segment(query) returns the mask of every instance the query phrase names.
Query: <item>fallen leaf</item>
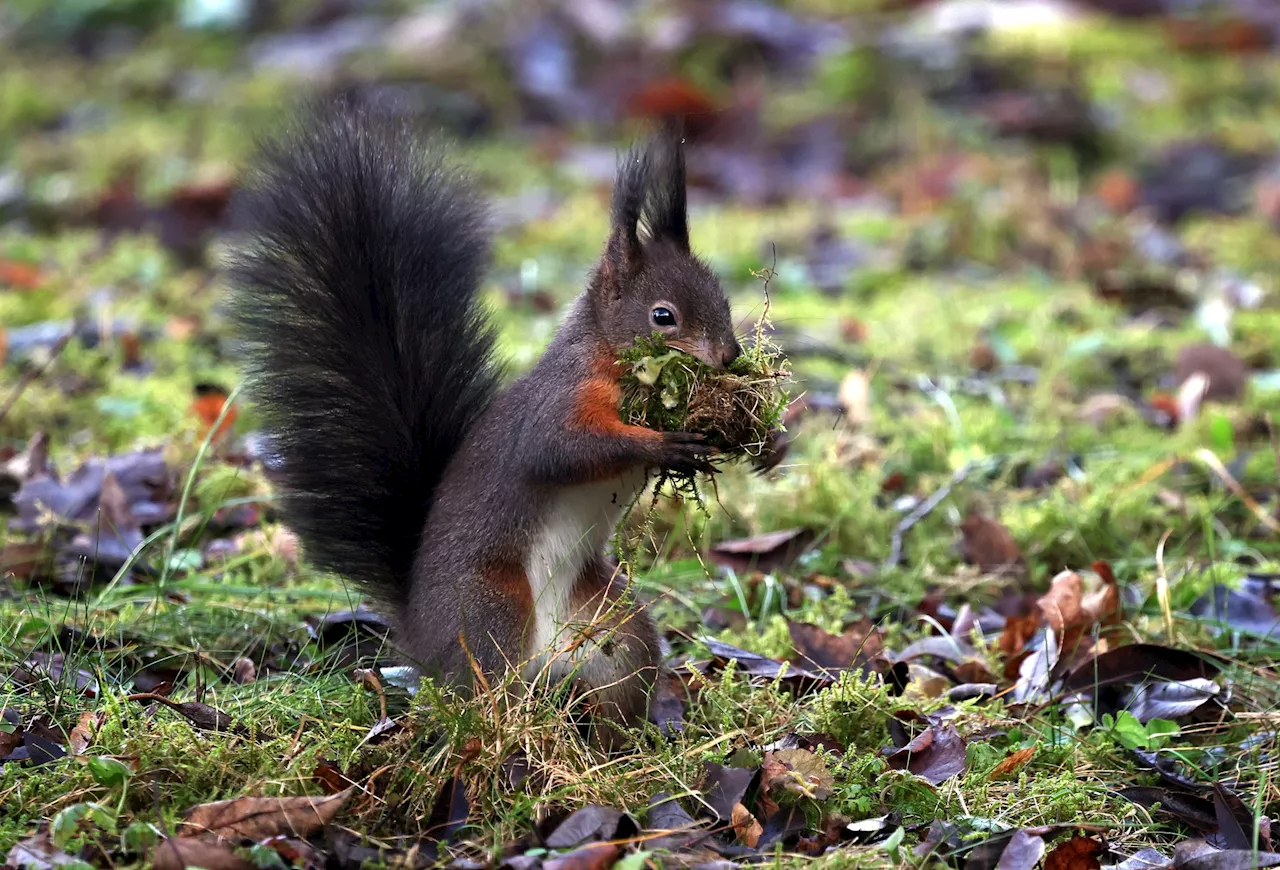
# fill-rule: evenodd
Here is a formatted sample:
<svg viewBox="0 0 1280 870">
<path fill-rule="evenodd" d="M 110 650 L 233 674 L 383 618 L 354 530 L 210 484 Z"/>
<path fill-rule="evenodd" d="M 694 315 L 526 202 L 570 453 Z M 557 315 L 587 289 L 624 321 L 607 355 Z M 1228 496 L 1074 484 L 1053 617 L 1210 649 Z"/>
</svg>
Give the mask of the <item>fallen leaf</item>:
<svg viewBox="0 0 1280 870">
<path fill-rule="evenodd" d="M 1175 364 L 1174 381 L 1180 386 L 1197 374 L 1203 375 L 1207 382 L 1203 395 L 1206 400 L 1235 400 L 1242 396 L 1248 381 L 1248 370 L 1238 356 L 1226 349 L 1212 344 L 1197 344 L 1185 347 L 1180 351 Z"/>
<path fill-rule="evenodd" d="M 734 662 L 736 671 L 751 678 L 771 681 L 780 680 L 782 684 L 801 694 L 817 690 L 829 685 L 834 681 L 829 673 L 814 671 L 793 663 L 784 662 L 744 650 L 722 642 L 707 638 L 702 640 L 713 656 L 713 662 L 706 669 L 707 673 L 713 673 L 722 668 L 729 662 Z"/>
<path fill-rule="evenodd" d="M 41 286 L 43 279 L 39 269 L 35 264 L 12 259 L 0 258 L 0 287 L 7 286 L 23 290 L 35 289 Z"/>
<path fill-rule="evenodd" d="M 229 395 L 227 391 L 216 384 L 202 383 L 196 385 L 191 405 L 192 411 L 201 422 L 200 438 L 206 437 L 222 415 Z M 237 415 L 237 410 L 233 405 L 226 412 L 212 437 L 218 439 L 224 436 L 234 425 Z"/>
<path fill-rule="evenodd" d="M 1122 684 L 1136 684 L 1150 680 L 1173 680 L 1208 679 L 1216 676 L 1222 665 L 1206 654 L 1154 644 L 1139 643 L 1120 646 L 1106 651 L 1075 667 L 1063 681 L 1063 690 L 1071 692 Z"/>
<path fill-rule="evenodd" d="M 1056 632 L 1059 636 L 1063 636 L 1067 627 L 1080 625 L 1083 621 L 1083 580 L 1077 573 L 1068 570 L 1061 572 L 1053 578 L 1048 592 L 1036 602 L 1046 624 Z"/>
<path fill-rule="evenodd" d="M 1221 687 L 1213 681 L 1201 678 L 1183 681 L 1142 682 L 1132 687 L 1120 704 L 1121 709 L 1129 710 L 1143 725 L 1154 719 L 1176 720 L 1190 714 L 1221 693 Z"/>
<path fill-rule="evenodd" d="M 245 657 L 240 657 L 233 663 L 232 670 L 232 681 L 238 685 L 245 685 L 255 682 L 257 675 L 257 669 L 256 665 L 252 659 Z"/>
<path fill-rule="evenodd" d="M 986 573 L 1020 573 L 1025 570 L 1020 549 L 1007 529 L 997 521 L 972 511 L 961 524 L 962 541 L 961 548 L 962 556 L 967 563 L 976 565 Z"/>
<path fill-rule="evenodd" d="M 621 811 L 600 805 L 589 805 L 572 812 L 545 840 L 546 847 L 554 849 L 574 848 L 588 842 L 595 842 L 614 839 L 624 815 Z"/>
<path fill-rule="evenodd" d="M 333 820 L 354 791 L 349 788 L 336 794 L 322 797 L 299 796 L 293 797 L 243 797 L 195 806 L 186 814 L 182 836 L 186 837 L 208 832 L 222 837 L 260 840 L 275 836 L 295 836 L 304 838 L 321 830 Z"/>
<path fill-rule="evenodd" d="M 79 859 L 57 848 L 53 843 L 47 833 L 42 833 L 20 841 L 11 848 L 4 862 L 4 867 L 19 870 L 46 870 L 63 865 L 74 863 L 81 863 Z"/>
<path fill-rule="evenodd" d="M 1201 841 L 1184 841 L 1175 847 L 1173 865 L 1176 870 L 1252 870 L 1280 866 L 1280 854 L 1255 851 L 1251 849 L 1235 849 L 1219 850 Z"/>
<path fill-rule="evenodd" d="M 1192 792 L 1161 787 L 1132 786 L 1119 789 L 1118 794 L 1125 799 L 1151 810 L 1159 805 L 1156 816 L 1168 816 L 1180 821 L 1198 831 L 1206 833 L 1216 830 L 1218 824 L 1214 807 L 1210 800 Z"/>
<path fill-rule="evenodd" d="M 731 823 L 737 839 L 750 848 L 755 849 L 763 833 L 763 827 L 743 804 L 737 802 L 732 809 Z"/>
<path fill-rule="evenodd" d="M 614 864 L 620 852 L 620 847 L 612 843 L 593 843 L 574 851 L 545 860 L 541 866 L 546 870 L 606 870 Z"/>
<path fill-rule="evenodd" d="M 761 774 L 760 788 L 776 796 L 781 792 L 787 792 L 796 797 L 804 797 L 816 800 L 824 800 L 831 796 L 834 785 L 834 779 L 824 759 L 819 755 L 807 749 L 793 748 L 766 752 Z"/>
<path fill-rule="evenodd" d="M 703 823 L 699 823 L 682 807 L 678 801 L 666 793 L 657 793 L 650 800 L 644 829 L 646 847 L 654 849 L 664 848 L 674 851 L 705 835 L 701 830 Z"/>
<path fill-rule="evenodd" d="M 966 743 L 952 725 L 931 725 L 904 746 L 884 751 L 890 768 L 908 771 L 925 779 L 935 785 L 964 772 L 966 765 Z"/>
<path fill-rule="evenodd" d="M 202 870 L 254 870 L 254 864 L 238 856 L 225 844 L 198 838 L 168 838 L 156 846 L 151 855 L 151 864 L 154 870 L 185 870 L 190 867 L 204 868 Z"/>
<path fill-rule="evenodd" d="M 1172 870 L 1173 866 L 1172 859 L 1166 857 L 1154 849 L 1146 848 L 1112 866 L 1112 870 Z"/>
<path fill-rule="evenodd" d="M 1239 590 L 1217 584 L 1210 592 L 1192 604 L 1189 614 L 1201 621 L 1219 623 L 1229 628 L 1262 638 L 1280 636 L 1280 615 L 1273 602 L 1274 594 L 1270 578 L 1258 575 L 1252 575 L 1245 578 Z"/>
<path fill-rule="evenodd" d="M 741 539 L 725 541 L 710 547 L 711 561 L 742 573 L 753 570 L 768 572 L 784 569 L 794 563 L 813 544 L 814 536 L 810 530 L 802 528 L 792 528 Z"/>
<path fill-rule="evenodd" d="M 988 780 L 995 780 L 1014 772 L 1030 761 L 1035 756 L 1037 749 L 1033 746 L 1013 752 L 996 765 L 988 776 Z"/>
<path fill-rule="evenodd" d="M 73 727 L 68 737 L 66 746 L 70 755 L 82 755 L 91 744 L 96 733 L 105 718 L 105 712 L 83 711 L 78 718 L 77 725 Z"/>
<path fill-rule="evenodd" d="M 356 784 L 348 778 L 335 763 L 327 759 L 321 759 L 312 773 L 312 779 L 321 785 L 326 794 L 335 794 L 343 791 Z"/>
<path fill-rule="evenodd" d="M 431 839 L 443 842 L 449 842 L 455 833 L 465 824 L 471 812 L 464 781 L 461 777 L 453 776 L 443 784 L 426 822 L 424 834 Z"/>
<path fill-rule="evenodd" d="M 883 637 L 867 617 L 857 622 L 840 635 L 835 635 L 813 624 L 788 621 L 787 625 L 795 652 L 795 658 L 803 665 L 821 670 L 838 672 L 866 662 L 883 650 Z"/>
<path fill-rule="evenodd" d="M 1049 852 L 1044 861 L 1043 870 L 1098 870 L 1101 866 L 1101 857 L 1105 850 L 1103 844 L 1094 838 L 1086 836 L 1076 836 L 1057 845 Z"/>
<path fill-rule="evenodd" d="M 1045 843 L 1042 837 L 1033 835 L 1024 830 L 1019 830 L 1012 835 L 995 866 L 997 870 L 1031 870 L 1039 863 L 1045 852 Z"/>
<path fill-rule="evenodd" d="M 1253 851 L 1257 849 L 1264 851 L 1270 851 L 1270 843 L 1266 841 L 1259 843 L 1254 842 L 1254 829 L 1260 827 L 1253 812 L 1237 794 L 1225 788 L 1219 782 L 1212 785 L 1214 810 L 1218 825 L 1218 835 L 1222 844 L 1229 850 Z"/>
<path fill-rule="evenodd" d="M 1078 412 L 1079 418 L 1099 429 L 1106 429 L 1112 425 L 1137 416 L 1137 408 L 1129 398 L 1115 393 L 1105 393 L 1091 396 L 1082 403 Z"/>
<path fill-rule="evenodd" d="M 734 805 L 742 803 L 745 794 L 756 775 L 757 770 L 753 768 L 726 767 L 713 762 L 705 762 L 704 773 L 700 789 L 703 794 L 704 809 L 708 809 L 722 822 L 731 822 Z"/>
<path fill-rule="evenodd" d="M 138 693 L 130 696 L 126 699 L 141 702 L 154 702 L 173 710 L 181 715 L 199 729 L 239 734 L 247 737 L 251 732 L 243 725 L 236 722 L 231 716 L 220 710 L 199 702 L 176 702 L 156 693 Z"/>
</svg>

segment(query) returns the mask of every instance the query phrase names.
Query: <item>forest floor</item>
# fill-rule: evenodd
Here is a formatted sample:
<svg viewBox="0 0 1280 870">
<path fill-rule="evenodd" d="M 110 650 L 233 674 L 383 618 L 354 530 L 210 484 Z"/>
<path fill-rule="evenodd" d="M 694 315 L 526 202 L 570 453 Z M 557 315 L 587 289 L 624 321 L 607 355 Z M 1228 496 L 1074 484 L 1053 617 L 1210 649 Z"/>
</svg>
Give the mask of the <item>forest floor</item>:
<svg viewBox="0 0 1280 870">
<path fill-rule="evenodd" d="M 833 865 L 1086 868 L 1132 860 L 1124 867 L 1271 867 L 1277 783 L 1280 497 L 1273 413 L 1280 408 L 1280 223 L 1280 53 L 1191 44 L 1180 19 L 1085 19 L 1043 41 L 996 34 L 965 48 L 946 84 L 903 71 L 865 44 L 844 49 L 758 105 L 754 134 L 693 143 L 692 244 L 720 274 L 746 332 L 764 310 L 794 372 L 789 457 L 768 477 L 730 466 L 698 503 L 663 497 L 628 525 L 633 580 L 671 645 L 654 717 L 627 754 L 606 758 L 580 739 L 571 690 L 461 700 L 404 674 L 379 619 L 339 579 L 316 574 L 274 518 L 251 405 L 238 400 L 239 362 L 221 306 L 227 203 L 256 131 L 269 131 L 299 89 L 290 70 L 257 62 L 286 39 L 150 24 L 124 45 L 69 46 L 86 25 L 34 13 L 1 42 L 0 191 L 0 563 L 0 854 L 13 866 L 330 866 L 451 864 L 559 869 L 820 860 Z M 538 357 L 604 243 L 615 139 L 513 120 L 523 97 L 485 79 L 468 97 L 491 109 L 481 122 L 450 102 L 459 155 L 495 200 L 502 225 L 486 290 L 514 374 Z M 809 168 L 779 156 L 829 141 L 834 129 L 844 152 L 824 188 L 790 197 L 748 187 L 789 186 Z M 375 53 L 343 56 L 344 72 L 421 96 L 416 74 Z M 719 98 L 711 73 L 724 42 L 683 53 L 679 74 Z M 793 3 L 787 16 L 820 21 L 820 3 Z"/>
</svg>

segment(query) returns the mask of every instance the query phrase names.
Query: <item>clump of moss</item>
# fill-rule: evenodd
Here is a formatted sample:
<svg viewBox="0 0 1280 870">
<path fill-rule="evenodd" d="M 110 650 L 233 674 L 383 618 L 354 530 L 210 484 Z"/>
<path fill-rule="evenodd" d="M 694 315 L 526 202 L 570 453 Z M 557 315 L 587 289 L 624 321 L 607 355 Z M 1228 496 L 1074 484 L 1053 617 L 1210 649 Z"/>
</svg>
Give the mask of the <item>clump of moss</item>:
<svg viewBox="0 0 1280 870">
<path fill-rule="evenodd" d="M 787 363 L 780 350 L 759 334 L 726 371 L 715 370 L 686 353 L 669 347 L 659 334 L 641 338 L 619 358 L 625 369 L 621 381 L 622 388 L 621 417 L 626 423 L 664 432 L 687 432 L 705 435 L 708 444 L 718 451 L 712 461 L 721 462 L 742 458 L 760 458 L 768 447 L 772 433 L 782 430 L 782 419 L 789 400 L 786 384 L 788 378 Z"/>
</svg>

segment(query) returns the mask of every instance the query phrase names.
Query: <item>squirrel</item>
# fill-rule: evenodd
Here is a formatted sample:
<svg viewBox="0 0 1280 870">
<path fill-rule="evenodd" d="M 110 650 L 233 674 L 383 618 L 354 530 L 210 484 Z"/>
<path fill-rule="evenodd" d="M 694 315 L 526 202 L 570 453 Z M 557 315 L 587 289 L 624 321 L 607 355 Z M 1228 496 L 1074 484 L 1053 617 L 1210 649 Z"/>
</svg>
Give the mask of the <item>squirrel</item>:
<svg viewBox="0 0 1280 870">
<path fill-rule="evenodd" d="M 496 333 L 478 293 L 490 250 L 486 207 L 469 178 L 445 164 L 433 139 L 368 106 L 330 100 L 309 106 L 285 133 L 264 144 L 235 207 L 235 223 L 245 235 L 230 260 L 233 317 L 243 341 L 251 391 L 277 458 L 282 520 L 295 531 L 311 564 L 355 581 L 384 609 L 400 646 L 422 673 L 460 688 L 514 668 L 572 678 L 588 697 L 593 734 L 609 746 L 646 717 L 661 658 L 658 634 L 648 613 L 627 596 L 627 582 L 604 552 L 624 511 L 656 471 L 710 473 L 712 452 L 700 435 L 630 426 L 620 419 L 619 352 L 652 333 L 714 368 L 725 369 L 740 353 L 726 296 L 712 270 L 690 251 L 684 154 L 678 133 L 665 129 L 622 159 L 612 195 L 611 224 L 600 260 L 539 361 L 507 386 L 496 352 Z"/>
</svg>

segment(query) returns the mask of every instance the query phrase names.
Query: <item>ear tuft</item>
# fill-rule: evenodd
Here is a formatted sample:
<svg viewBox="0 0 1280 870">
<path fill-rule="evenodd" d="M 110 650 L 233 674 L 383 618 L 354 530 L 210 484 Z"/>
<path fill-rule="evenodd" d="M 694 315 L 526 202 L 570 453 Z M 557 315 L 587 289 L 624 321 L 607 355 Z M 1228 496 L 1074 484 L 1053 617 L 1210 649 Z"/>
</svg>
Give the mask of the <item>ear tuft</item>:
<svg viewBox="0 0 1280 870">
<path fill-rule="evenodd" d="M 683 251 L 689 251 L 685 161 L 679 124 L 672 123 L 643 146 L 630 148 L 620 167 L 612 199 L 612 232 L 610 242 L 610 255 L 632 265 L 638 264 L 642 251 L 640 232 L 642 225 L 649 239 L 670 241 Z"/>
<path fill-rule="evenodd" d="M 682 127 L 675 121 L 666 126 L 661 134 L 651 143 L 649 148 L 651 169 L 649 189 L 642 216 L 650 238 L 670 241 L 686 253 L 690 249 L 687 212 L 686 171 Z"/>
</svg>

